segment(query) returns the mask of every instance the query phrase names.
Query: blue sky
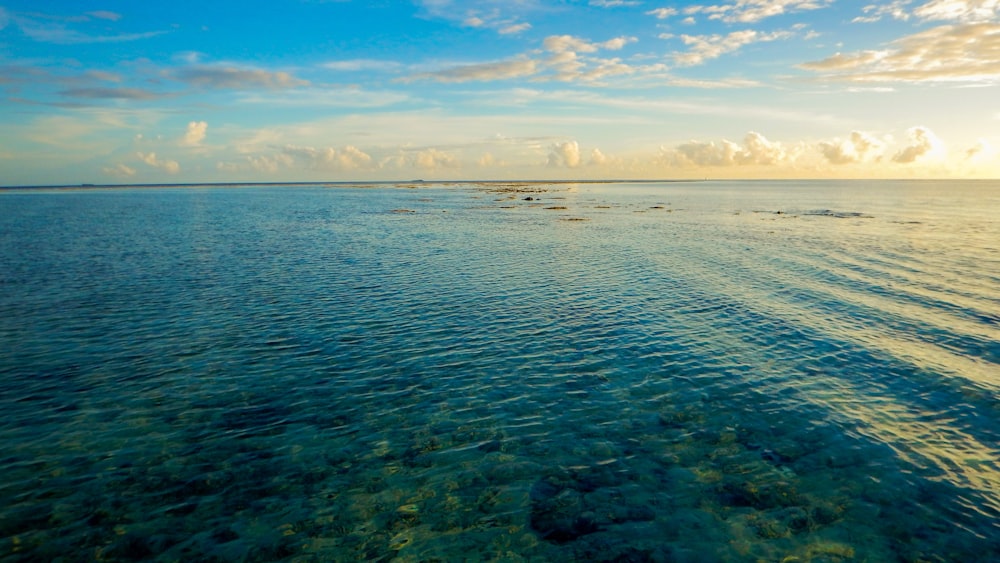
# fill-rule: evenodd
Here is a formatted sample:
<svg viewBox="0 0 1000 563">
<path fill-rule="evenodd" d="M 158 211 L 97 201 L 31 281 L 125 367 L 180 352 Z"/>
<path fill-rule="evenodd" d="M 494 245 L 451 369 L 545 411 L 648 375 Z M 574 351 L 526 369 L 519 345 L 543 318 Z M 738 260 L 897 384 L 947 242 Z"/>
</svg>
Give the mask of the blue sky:
<svg viewBox="0 0 1000 563">
<path fill-rule="evenodd" d="M 866 3 L 823 0 L 749 0 L 693 2 L 606 0 L 409 1 L 283 0 L 264 3 L 230 2 L 0 1 L 0 185 L 22 184 L 455 179 L 1000 177 L 1000 0 L 921 0 Z"/>
</svg>

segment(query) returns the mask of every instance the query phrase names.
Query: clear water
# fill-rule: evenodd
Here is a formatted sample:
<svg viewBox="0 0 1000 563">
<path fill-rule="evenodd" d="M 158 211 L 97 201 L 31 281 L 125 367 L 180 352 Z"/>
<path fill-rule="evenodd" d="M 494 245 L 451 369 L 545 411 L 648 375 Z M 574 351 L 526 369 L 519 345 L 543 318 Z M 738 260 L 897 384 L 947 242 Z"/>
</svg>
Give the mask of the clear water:
<svg viewBox="0 0 1000 563">
<path fill-rule="evenodd" d="M 1000 561 L 1000 182 L 702 182 L 653 184 L 215 187 L 0 191 L 0 556 L 5 561 L 67 560 L 430 561 Z"/>
</svg>

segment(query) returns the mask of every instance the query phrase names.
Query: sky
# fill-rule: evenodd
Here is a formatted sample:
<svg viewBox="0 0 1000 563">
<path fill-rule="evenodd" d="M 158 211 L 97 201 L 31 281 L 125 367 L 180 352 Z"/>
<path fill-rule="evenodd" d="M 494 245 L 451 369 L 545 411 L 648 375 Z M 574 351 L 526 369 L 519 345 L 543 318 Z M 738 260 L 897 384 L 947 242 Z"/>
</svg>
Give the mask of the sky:
<svg viewBox="0 0 1000 563">
<path fill-rule="evenodd" d="M 164 2 L 65 0 L 0 0 L 0 185 L 330 181 L 760 178 L 1000 178 L 1000 0 L 707 0 L 701 3 L 646 0 L 307 0 Z"/>
</svg>

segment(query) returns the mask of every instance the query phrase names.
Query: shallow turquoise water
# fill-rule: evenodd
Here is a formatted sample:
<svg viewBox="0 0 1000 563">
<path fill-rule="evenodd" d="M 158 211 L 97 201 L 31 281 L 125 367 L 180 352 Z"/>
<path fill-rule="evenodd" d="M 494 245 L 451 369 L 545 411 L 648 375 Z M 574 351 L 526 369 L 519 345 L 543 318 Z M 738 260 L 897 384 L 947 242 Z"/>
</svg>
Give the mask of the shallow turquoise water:
<svg viewBox="0 0 1000 563">
<path fill-rule="evenodd" d="M 993 182 L 703 182 L 653 184 L 210 187 L 0 191 L 0 555 L 5 560 L 352 560 L 887 561 L 1000 561 L 1000 184 Z"/>
</svg>

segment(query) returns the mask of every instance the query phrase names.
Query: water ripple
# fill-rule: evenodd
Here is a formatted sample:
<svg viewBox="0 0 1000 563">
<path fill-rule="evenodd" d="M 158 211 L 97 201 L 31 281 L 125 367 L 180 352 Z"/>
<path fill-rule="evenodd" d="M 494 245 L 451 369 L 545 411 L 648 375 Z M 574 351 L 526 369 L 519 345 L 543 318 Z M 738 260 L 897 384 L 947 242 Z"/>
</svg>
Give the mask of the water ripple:
<svg viewBox="0 0 1000 563">
<path fill-rule="evenodd" d="M 980 560 L 1000 557 L 1000 278 L 997 274 L 1000 206 L 996 184 L 886 184 L 740 184 L 736 183 L 479 186 L 142 189 L 4 193 L 0 230 L 0 390 L 2 461 L 0 465 L 0 558 L 12 561 L 48 559 L 451 560 L 467 557 L 549 560 Z"/>
</svg>

